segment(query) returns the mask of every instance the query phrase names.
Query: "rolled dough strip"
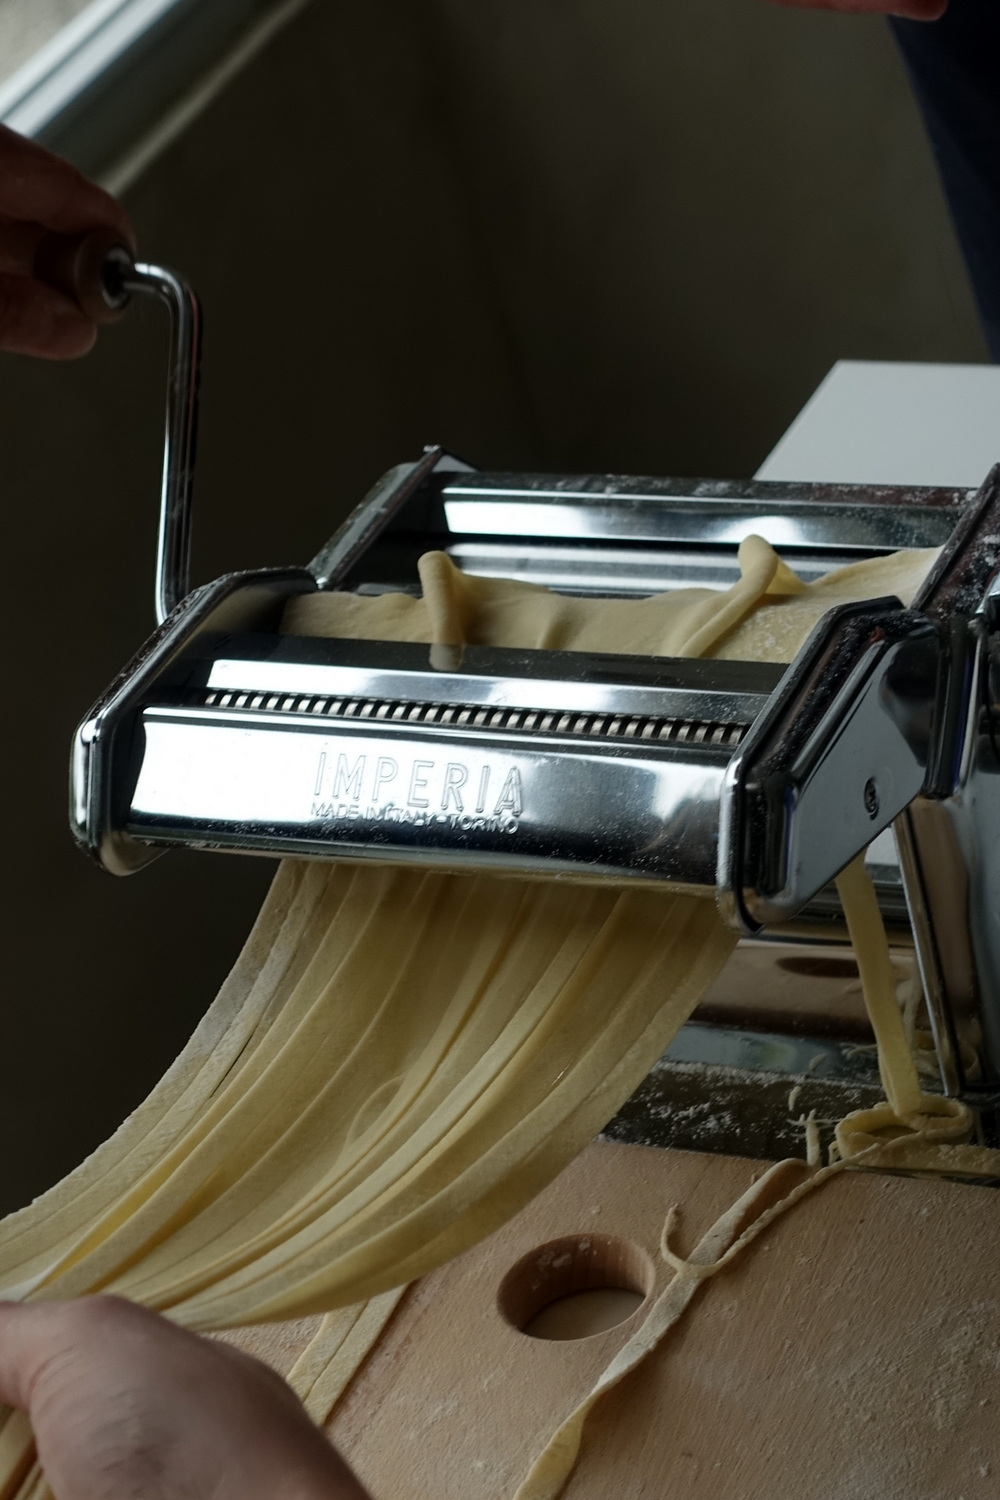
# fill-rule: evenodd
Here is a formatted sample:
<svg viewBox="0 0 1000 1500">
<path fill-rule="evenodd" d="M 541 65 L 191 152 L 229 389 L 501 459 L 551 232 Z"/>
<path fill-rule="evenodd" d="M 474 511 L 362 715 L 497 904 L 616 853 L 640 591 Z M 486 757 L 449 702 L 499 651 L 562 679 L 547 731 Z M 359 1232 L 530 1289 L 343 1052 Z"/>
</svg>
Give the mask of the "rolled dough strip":
<svg viewBox="0 0 1000 1500">
<path fill-rule="evenodd" d="M 880 1075 L 887 1100 L 871 1109 L 851 1113 L 836 1127 L 835 1148 L 843 1158 L 855 1157 L 861 1152 L 910 1134 L 914 1137 L 909 1146 L 911 1162 L 916 1148 L 924 1164 L 932 1168 L 938 1145 L 962 1140 L 971 1129 L 971 1113 L 959 1100 L 922 1092 L 916 1065 L 906 1034 L 903 1016 L 897 999 L 887 940 L 872 881 L 860 856 L 839 875 L 837 883 L 860 974 L 867 1010 L 876 1038 Z"/>
<path fill-rule="evenodd" d="M 405 1286 L 390 1291 L 357 1306 L 328 1314 L 316 1334 L 288 1374 L 288 1382 L 303 1403 L 310 1417 L 320 1426 L 328 1419 L 337 1403 L 380 1338 L 407 1290 Z"/>
</svg>

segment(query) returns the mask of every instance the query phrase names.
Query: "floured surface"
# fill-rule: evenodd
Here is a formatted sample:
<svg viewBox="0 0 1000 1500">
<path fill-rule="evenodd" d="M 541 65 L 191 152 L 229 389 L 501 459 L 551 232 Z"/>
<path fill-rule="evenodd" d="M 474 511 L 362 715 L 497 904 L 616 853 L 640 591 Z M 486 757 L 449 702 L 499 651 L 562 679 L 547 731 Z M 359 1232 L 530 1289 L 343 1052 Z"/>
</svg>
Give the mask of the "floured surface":
<svg viewBox="0 0 1000 1500">
<path fill-rule="evenodd" d="M 590 1415 L 579 1466 L 565 1489 L 566 1500 L 678 1496 L 690 1500 L 987 1500 L 1000 1483 L 1000 1281 L 995 1248 L 1000 1201 L 990 1188 L 850 1172 L 807 1199 L 697 1295 L 679 1328 Z M 328 1428 L 380 1500 L 510 1500 L 533 1455 L 643 1317 L 576 1344 L 532 1340 L 506 1326 L 495 1307 L 503 1275 L 526 1251 L 565 1234 L 596 1232 L 625 1237 L 655 1258 L 665 1210 L 675 1200 L 683 1206 L 679 1245 L 684 1251 L 747 1186 L 754 1168 L 747 1161 L 625 1146 L 594 1145 L 514 1221 L 482 1245 L 418 1284 L 341 1403 Z M 671 1273 L 658 1267 L 657 1290 Z"/>
<path fill-rule="evenodd" d="M 284 1322 L 252 1325 L 227 1331 L 213 1336 L 244 1350 L 267 1363 L 286 1379 L 294 1365 L 319 1330 L 323 1318 L 319 1316 Z"/>
</svg>

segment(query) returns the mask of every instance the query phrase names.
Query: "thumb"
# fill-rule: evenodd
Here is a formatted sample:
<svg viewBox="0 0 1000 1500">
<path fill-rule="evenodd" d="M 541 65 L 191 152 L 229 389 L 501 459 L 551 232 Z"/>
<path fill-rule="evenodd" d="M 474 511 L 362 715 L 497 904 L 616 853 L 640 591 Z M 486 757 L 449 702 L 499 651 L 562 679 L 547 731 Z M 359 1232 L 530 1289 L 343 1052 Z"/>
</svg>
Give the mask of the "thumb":
<svg viewBox="0 0 1000 1500">
<path fill-rule="evenodd" d="M 37 1377 L 60 1344 L 59 1329 L 62 1321 L 58 1304 L 22 1304 L 0 1300 L 0 1403 L 25 1411 L 29 1410 Z"/>
</svg>

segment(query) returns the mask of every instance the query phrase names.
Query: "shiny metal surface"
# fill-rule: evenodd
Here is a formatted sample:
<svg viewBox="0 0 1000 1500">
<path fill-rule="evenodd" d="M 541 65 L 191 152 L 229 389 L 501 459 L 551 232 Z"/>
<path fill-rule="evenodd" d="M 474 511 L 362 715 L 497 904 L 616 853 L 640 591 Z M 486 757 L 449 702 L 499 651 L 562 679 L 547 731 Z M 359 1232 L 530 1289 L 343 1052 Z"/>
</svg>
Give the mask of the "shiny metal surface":
<svg viewBox="0 0 1000 1500">
<path fill-rule="evenodd" d="M 734 748 L 746 733 L 746 723 L 691 717 L 706 706 L 695 700 L 686 715 L 607 710 L 584 710 L 571 707 L 545 708 L 381 696 L 353 693 L 209 692 L 201 699 L 206 708 L 249 710 L 265 714 L 275 712 L 331 721 L 359 720 L 377 729 L 384 725 L 430 726 L 510 733 L 520 738 L 542 735 L 568 736 L 599 741 L 664 743 Z"/>
<path fill-rule="evenodd" d="M 1000 918 L 996 895 L 1000 878 L 1000 848 L 992 830 L 1000 813 L 1000 772 L 993 747 L 981 726 L 977 732 L 974 759 L 958 795 L 948 799 L 917 798 L 905 812 L 897 830 L 916 949 L 946 1090 L 967 1098 L 1000 1101 Z"/>
<path fill-rule="evenodd" d="M 949 1092 L 975 1099 L 1000 1100 L 1000 812 L 1000 745 L 996 664 L 1000 645 L 994 608 L 1000 574 L 1000 465 L 990 475 L 915 602 L 938 623 L 941 645 L 941 676 L 934 756 L 923 795 L 912 800 L 895 827 L 917 956 L 944 1081 Z"/>
<path fill-rule="evenodd" d="M 758 481 L 685 481 L 609 476 L 505 476 L 477 474 L 448 482 L 441 490 L 448 530 L 459 535 L 557 538 L 588 542 L 611 539 L 733 548 L 750 534 L 761 535 L 777 547 L 868 554 L 944 544 L 954 527 L 957 511 L 970 495 L 968 491 L 857 486 L 810 486 Z"/>
<path fill-rule="evenodd" d="M 968 874 L 961 852 L 955 848 L 948 817 L 941 803 L 920 796 L 897 818 L 894 828 L 914 944 L 943 1087 L 948 1096 L 968 1095 L 970 1084 L 962 1064 L 961 1036 L 978 1056 L 982 1035 L 975 1016 L 977 984 L 964 913 L 968 902 Z"/>
<path fill-rule="evenodd" d="M 723 590 L 732 586 L 741 574 L 733 549 L 703 549 L 691 544 L 679 556 L 677 548 L 650 542 L 643 545 L 640 568 L 633 548 L 602 545 L 554 544 L 519 539 L 511 543 L 500 537 L 492 542 L 460 541 L 449 543 L 444 549 L 461 571 L 475 576 L 508 578 L 566 592 L 634 597 L 692 587 Z M 795 558 L 795 571 L 805 582 L 812 582 L 837 567 L 856 561 L 858 554 L 825 546 L 820 553 L 807 552 Z"/>
<path fill-rule="evenodd" d="M 178 839 L 232 848 L 274 848 L 326 856 L 451 858 L 466 866 L 666 879 L 692 889 L 714 887 L 719 790 L 728 752 L 707 746 L 616 745 L 614 755 L 597 753 L 594 746 L 449 727 L 382 724 L 375 735 L 367 725 L 343 722 L 335 726 L 273 712 L 267 718 L 241 711 L 147 708 L 141 717 L 145 744 L 142 765 L 125 824 L 135 838 Z"/>
<path fill-rule="evenodd" d="M 817 626 L 728 766 L 723 806 L 719 882 L 721 908 L 737 929 L 752 931 L 790 919 L 922 791 L 931 754 L 931 731 L 938 679 L 938 638 L 928 620 L 914 611 L 904 611 L 897 600 L 889 599 L 832 610 Z"/>
<path fill-rule="evenodd" d="M 190 590 L 191 511 L 197 431 L 202 317 L 198 299 L 188 283 L 172 272 L 156 265 L 141 263 L 122 279 L 125 292 L 154 297 L 168 308 L 170 322 L 165 433 L 155 577 L 155 607 L 157 623 L 161 624 Z"/>
<path fill-rule="evenodd" d="M 151 705 L 142 714 L 143 759 L 124 827 L 136 839 L 195 841 L 230 848 L 281 848 L 302 853 L 444 857 L 449 851 L 464 864 L 538 872 L 539 866 L 586 875 L 667 879 L 686 887 L 708 889 L 714 882 L 720 780 L 729 754 L 763 707 L 780 667 L 471 647 L 460 653 L 408 643 L 288 640 L 277 648 L 282 655 L 307 654 L 311 661 L 214 656 L 206 663 L 204 689 L 187 689 L 185 706 Z"/>
<path fill-rule="evenodd" d="M 137 772 L 135 730 L 145 702 L 187 677 L 189 655 L 199 660 L 208 643 L 236 632 L 275 630 L 288 594 L 314 590 L 314 579 L 304 570 L 273 570 L 225 576 L 188 594 L 168 621 L 153 633 L 102 696 L 78 728 L 71 749 L 70 786 L 70 826 L 77 843 L 113 875 L 131 874 L 157 858 L 161 850 L 135 841 L 125 830 L 125 819 Z"/>
<path fill-rule="evenodd" d="M 253 707 L 277 707 L 269 698 L 345 699 L 534 710 L 560 715 L 675 719 L 750 726 L 782 674 L 781 667 L 744 663 L 685 661 L 573 652 L 519 651 L 471 646 L 462 651 L 397 642 L 335 641 L 294 641 L 286 638 L 279 657 L 218 657 L 210 662 L 206 686 L 215 703 L 241 696 L 255 699 Z"/>
<path fill-rule="evenodd" d="M 365 554 L 380 534 L 406 506 L 418 498 L 423 487 L 432 475 L 469 472 L 468 466 L 438 446 L 427 447 L 420 461 L 397 466 L 385 474 L 354 510 L 335 534 L 308 565 L 321 589 L 338 588 L 352 566 Z"/>
</svg>

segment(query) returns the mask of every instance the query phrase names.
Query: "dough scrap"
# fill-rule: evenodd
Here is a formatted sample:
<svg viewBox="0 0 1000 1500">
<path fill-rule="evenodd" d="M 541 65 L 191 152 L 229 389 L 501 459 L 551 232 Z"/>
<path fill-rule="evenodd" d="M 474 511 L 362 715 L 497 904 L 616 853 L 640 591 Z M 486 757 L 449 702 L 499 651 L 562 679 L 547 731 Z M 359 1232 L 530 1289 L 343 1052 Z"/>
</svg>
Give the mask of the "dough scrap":
<svg viewBox="0 0 1000 1500">
<path fill-rule="evenodd" d="M 407 1290 L 404 1285 L 362 1303 L 326 1315 L 319 1329 L 288 1373 L 288 1383 L 299 1397 L 313 1421 L 320 1425 L 326 1421 L 367 1357 L 378 1342 Z"/>
</svg>

